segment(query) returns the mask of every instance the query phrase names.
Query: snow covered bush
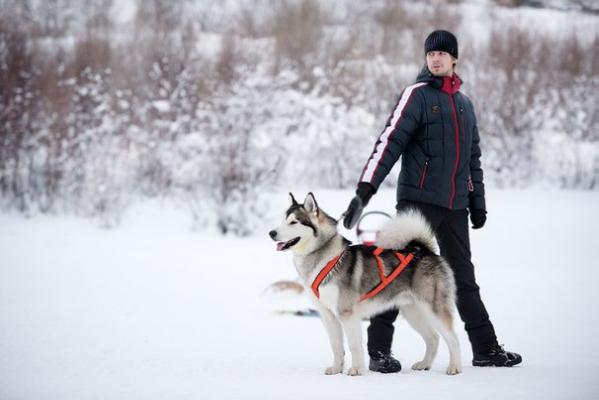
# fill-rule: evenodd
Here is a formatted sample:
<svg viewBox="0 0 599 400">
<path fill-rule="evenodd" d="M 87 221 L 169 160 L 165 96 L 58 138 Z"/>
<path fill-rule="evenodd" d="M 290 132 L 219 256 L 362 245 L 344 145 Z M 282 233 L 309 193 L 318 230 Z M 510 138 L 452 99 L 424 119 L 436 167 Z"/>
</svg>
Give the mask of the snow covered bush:
<svg viewBox="0 0 599 400">
<path fill-rule="evenodd" d="M 544 14 L 469 2 L 431 2 L 282 0 L 274 6 L 262 0 L 153 2 L 99 0 L 86 2 L 63 0 L 57 2 L 0 0 L 0 207 L 30 214 L 38 212 L 69 213 L 97 218 L 103 226 L 114 226 L 132 202 L 145 198 L 162 198 L 185 204 L 197 229 L 216 229 L 223 234 L 248 235 L 258 226 L 267 206 L 263 199 L 270 189 L 292 185 L 315 189 L 352 187 L 402 88 L 411 83 L 424 63 L 421 44 L 429 31 L 441 27 L 456 31 L 461 42 L 458 72 L 465 80 L 464 90 L 473 100 L 477 113 L 487 183 L 506 187 L 538 185 L 565 188 L 598 189 L 599 172 L 599 125 L 596 102 L 599 89 L 599 69 L 594 59 L 597 47 L 596 14 L 579 12 Z M 578 31 L 565 29 L 575 17 Z M 395 185 L 391 176 L 385 184 Z"/>
</svg>

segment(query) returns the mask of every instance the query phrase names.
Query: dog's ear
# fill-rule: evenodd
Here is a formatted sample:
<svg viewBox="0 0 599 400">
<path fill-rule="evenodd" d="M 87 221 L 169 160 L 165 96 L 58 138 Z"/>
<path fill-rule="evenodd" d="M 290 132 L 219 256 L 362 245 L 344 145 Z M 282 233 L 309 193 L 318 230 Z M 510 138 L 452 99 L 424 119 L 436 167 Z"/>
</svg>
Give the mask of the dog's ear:
<svg viewBox="0 0 599 400">
<path fill-rule="evenodd" d="M 304 201 L 303 205 L 306 211 L 310 213 L 312 212 L 318 215 L 319 211 L 318 205 L 315 199 L 313 194 L 311 193 L 312 192 L 308 193 Z"/>
<path fill-rule="evenodd" d="M 297 205 L 298 204 L 292 193 L 290 192 L 288 197 L 289 201 L 289 206 Z"/>
</svg>

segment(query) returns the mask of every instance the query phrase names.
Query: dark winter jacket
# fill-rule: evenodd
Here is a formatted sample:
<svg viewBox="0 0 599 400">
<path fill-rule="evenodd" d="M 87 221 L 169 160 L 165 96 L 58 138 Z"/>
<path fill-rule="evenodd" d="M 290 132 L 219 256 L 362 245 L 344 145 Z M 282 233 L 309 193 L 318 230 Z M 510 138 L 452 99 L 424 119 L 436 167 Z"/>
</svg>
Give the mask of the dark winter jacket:
<svg viewBox="0 0 599 400">
<path fill-rule="evenodd" d="M 458 90 L 462 82 L 458 76 L 442 78 L 433 76 L 425 65 L 414 84 L 407 87 L 402 93 L 364 168 L 359 182 L 367 182 L 377 189 L 398 159 L 402 155 L 401 171 L 398 179 L 397 200 L 409 200 L 433 204 L 452 209 L 485 209 L 484 186 L 480 158 L 479 136 L 475 114 L 471 101 Z"/>
</svg>

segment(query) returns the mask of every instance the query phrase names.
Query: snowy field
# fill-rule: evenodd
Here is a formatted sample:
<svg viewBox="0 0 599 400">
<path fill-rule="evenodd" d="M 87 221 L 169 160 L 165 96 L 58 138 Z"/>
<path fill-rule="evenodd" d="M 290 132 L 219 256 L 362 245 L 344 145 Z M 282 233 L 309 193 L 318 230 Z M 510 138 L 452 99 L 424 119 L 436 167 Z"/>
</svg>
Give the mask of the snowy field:
<svg viewBox="0 0 599 400">
<path fill-rule="evenodd" d="M 524 357 L 523 365 L 509 369 L 470 367 L 471 353 L 460 321 L 459 330 L 465 367 L 462 375 L 446 376 L 447 351 L 443 344 L 431 372 L 414 372 L 408 367 L 422 356 L 424 344 L 402 319 L 397 322 L 393 351 L 405 368 L 400 374 L 385 375 L 372 373 L 359 377 L 323 375 L 332 357 L 319 319 L 276 315 L 273 310 L 304 302 L 262 292 L 273 280 L 295 278 L 290 254 L 278 253 L 266 233 L 278 223 L 277 217 L 265 222 L 264 234 L 246 239 L 228 238 L 191 231 L 189 217 L 175 208 L 150 204 L 130 210 L 117 230 L 103 230 L 86 220 L 42 216 L 27 220 L 17 215 L 0 215 L 0 400 L 74 399 L 398 399 L 599 399 L 598 367 L 599 312 L 597 247 L 599 234 L 599 193 L 593 192 L 492 191 L 488 199 L 490 212 L 487 226 L 472 233 L 473 254 L 483 297 L 501 342 Z M 351 192 L 316 191 L 320 206 L 337 218 L 351 197 Z M 371 208 L 391 211 L 394 193 L 384 190 L 374 198 Z M 284 210 L 286 196 L 280 192 L 273 210 Z"/>
</svg>

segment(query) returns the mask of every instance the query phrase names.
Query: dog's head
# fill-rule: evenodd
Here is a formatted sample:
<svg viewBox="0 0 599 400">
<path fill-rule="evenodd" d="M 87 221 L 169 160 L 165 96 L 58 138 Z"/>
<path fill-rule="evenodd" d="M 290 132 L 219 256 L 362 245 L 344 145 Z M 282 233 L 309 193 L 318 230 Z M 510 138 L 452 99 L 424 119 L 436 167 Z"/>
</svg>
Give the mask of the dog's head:
<svg viewBox="0 0 599 400">
<path fill-rule="evenodd" d="M 270 237 L 277 242 L 277 251 L 291 250 L 299 254 L 306 254 L 320 247 L 326 240 L 330 236 L 336 234 L 336 221 L 321 210 L 320 210 L 312 192 L 307 194 L 303 204 L 299 204 L 291 193 L 289 195 L 289 206 L 285 214 L 285 218 L 279 227 L 269 232 Z"/>
</svg>

